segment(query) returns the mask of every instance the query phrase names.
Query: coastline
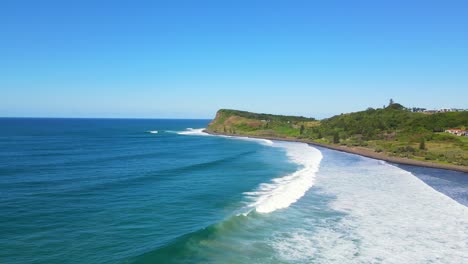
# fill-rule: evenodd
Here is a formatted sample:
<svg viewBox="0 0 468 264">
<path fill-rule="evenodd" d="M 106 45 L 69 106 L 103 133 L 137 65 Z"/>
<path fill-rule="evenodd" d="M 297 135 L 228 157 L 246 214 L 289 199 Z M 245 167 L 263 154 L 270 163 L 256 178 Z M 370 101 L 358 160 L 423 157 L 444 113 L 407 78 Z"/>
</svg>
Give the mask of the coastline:
<svg viewBox="0 0 468 264">
<path fill-rule="evenodd" d="M 203 132 L 213 135 L 220 135 L 241 137 L 254 138 L 273 140 L 280 141 L 295 142 L 299 142 L 322 147 L 343 152 L 354 154 L 366 157 L 398 164 L 409 165 L 421 167 L 440 169 L 456 171 L 466 173 L 468 173 L 468 167 L 456 165 L 446 164 L 442 164 L 429 162 L 416 160 L 405 158 L 388 156 L 384 154 L 375 152 L 361 147 L 349 147 L 343 146 L 331 145 L 315 142 L 309 140 L 305 140 L 292 138 L 285 138 L 262 136 L 244 135 L 224 133 L 217 133 L 209 131 L 205 129 Z"/>
</svg>

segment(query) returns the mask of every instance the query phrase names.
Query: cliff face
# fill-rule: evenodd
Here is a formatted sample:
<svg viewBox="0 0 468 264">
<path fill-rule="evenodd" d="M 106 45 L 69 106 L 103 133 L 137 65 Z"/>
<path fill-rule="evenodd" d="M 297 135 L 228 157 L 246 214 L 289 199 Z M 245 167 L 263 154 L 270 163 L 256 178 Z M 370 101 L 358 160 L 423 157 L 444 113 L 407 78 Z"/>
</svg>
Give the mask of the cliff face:
<svg viewBox="0 0 468 264">
<path fill-rule="evenodd" d="M 220 112 L 222 111 L 220 109 L 216 114 L 215 118 L 211 121 L 206 129 L 206 130 L 210 132 L 214 132 L 217 133 L 222 131 L 219 131 L 219 128 L 223 126 L 223 121 L 221 116 L 224 115 Z"/>
<path fill-rule="evenodd" d="M 207 129 L 207 131 L 215 133 L 231 134 L 235 134 L 241 131 L 240 127 L 253 121 L 255 122 L 257 120 L 253 120 L 240 116 L 239 112 L 234 110 L 225 110 L 223 109 L 218 111 L 215 118 L 210 123 Z"/>
</svg>

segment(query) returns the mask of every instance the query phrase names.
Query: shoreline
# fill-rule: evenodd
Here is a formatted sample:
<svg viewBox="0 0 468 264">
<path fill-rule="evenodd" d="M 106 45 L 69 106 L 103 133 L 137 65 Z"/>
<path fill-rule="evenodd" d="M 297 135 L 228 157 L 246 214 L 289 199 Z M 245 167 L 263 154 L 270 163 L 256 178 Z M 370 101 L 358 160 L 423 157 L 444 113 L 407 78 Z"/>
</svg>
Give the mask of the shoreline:
<svg viewBox="0 0 468 264">
<path fill-rule="evenodd" d="M 409 165 L 421 167 L 440 169 L 456 171 L 466 173 L 468 173 L 468 167 L 457 165 L 445 164 L 441 164 L 398 157 L 393 157 L 380 153 L 375 152 L 371 150 L 360 147 L 350 147 L 331 145 L 315 142 L 309 140 L 305 140 L 290 138 L 285 138 L 262 136 L 247 135 L 243 135 L 223 133 L 217 133 L 209 131 L 205 129 L 202 131 L 211 135 L 218 135 L 233 136 L 251 138 L 266 139 L 271 140 L 293 142 L 298 142 L 326 148 L 347 153 L 354 154 L 366 157 L 398 164 Z"/>
</svg>

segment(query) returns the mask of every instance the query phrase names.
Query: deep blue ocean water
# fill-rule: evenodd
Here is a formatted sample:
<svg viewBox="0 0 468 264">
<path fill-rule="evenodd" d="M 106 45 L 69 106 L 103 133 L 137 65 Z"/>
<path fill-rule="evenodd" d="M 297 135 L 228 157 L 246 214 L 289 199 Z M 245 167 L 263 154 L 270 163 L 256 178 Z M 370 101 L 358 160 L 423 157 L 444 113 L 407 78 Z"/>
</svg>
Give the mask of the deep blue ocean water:
<svg viewBox="0 0 468 264">
<path fill-rule="evenodd" d="M 392 165 L 384 162 L 302 144 L 240 139 L 205 135 L 199 129 L 207 126 L 209 120 L 91 119 L 47 119 L 5 118 L 0 120 L 0 263 L 394 263 L 468 263 L 468 177 L 465 173 Z"/>
</svg>

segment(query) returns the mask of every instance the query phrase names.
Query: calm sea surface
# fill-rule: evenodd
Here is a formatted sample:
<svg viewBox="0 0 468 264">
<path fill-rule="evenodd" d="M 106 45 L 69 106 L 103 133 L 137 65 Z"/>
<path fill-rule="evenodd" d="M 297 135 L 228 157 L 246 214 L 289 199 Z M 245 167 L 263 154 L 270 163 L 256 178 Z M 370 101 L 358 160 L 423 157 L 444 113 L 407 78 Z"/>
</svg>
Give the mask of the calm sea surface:
<svg viewBox="0 0 468 264">
<path fill-rule="evenodd" d="M 0 263 L 468 263 L 468 175 L 464 173 L 396 165 L 299 143 L 289 143 L 206 135 L 200 130 L 208 125 L 209 120 L 96 119 L 53 119 L 3 118 L 0 122 Z"/>
</svg>

